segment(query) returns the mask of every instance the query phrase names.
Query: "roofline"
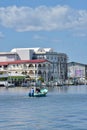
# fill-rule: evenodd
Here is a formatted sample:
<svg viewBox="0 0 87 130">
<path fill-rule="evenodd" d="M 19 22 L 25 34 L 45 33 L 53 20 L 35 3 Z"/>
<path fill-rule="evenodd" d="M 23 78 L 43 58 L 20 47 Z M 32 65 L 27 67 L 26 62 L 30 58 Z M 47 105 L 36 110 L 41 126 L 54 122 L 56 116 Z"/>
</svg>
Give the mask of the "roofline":
<svg viewBox="0 0 87 130">
<path fill-rule="evenodd" d="M 48 62 L 52 63 L 50 61 L 42 59 L 36 59 L 34 60 L 22 60 L 10 61 L 6 62 L 8 61 L 4 62 L 0 62 L 0 65 L 6 65 L 13 64 L 17 64 L 30 63 L 39 63 Z"/>
<path fill-rule="evenodd" d="M 67 64 L 75 64 L 85 66 L 87 66 L 87 65 L 82 63 L 76 62 L 70 62 Z"/>
<path fill-rule="evenodd" d="M 6 55 L 4 54 L 9 55 L 13 54 L 11 55 L 15 54 L 19 55 L 15 52 L 0 52 L 0 55 Z"/>
</svg>

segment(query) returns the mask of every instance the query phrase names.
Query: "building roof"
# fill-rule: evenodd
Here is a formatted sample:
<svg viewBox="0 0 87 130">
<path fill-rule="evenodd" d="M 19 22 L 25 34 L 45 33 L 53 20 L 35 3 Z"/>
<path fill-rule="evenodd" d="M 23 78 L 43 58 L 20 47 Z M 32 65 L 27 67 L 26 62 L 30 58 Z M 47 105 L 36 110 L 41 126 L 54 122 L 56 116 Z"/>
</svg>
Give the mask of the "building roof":
<svg viewBox="0 0 87 130">
<path fill-rule="evenodd" d="M 40 59 L 37 59 L 33 60 L 22 60 L 10 61 L 6 62 L 8 61 L 4 62 L 0 62 L 0 65 L 6 65 L 13 64 L 17 64 L 30 63 L 37 63 L 50 62 L 48 60 Z"/>
<path fill-rule="evenodd" d="M 17 52 L 19 50 L 32 50 L 36 51 L 40 48 L 39 47 L 37 48 L 15 48 L 10 51 L 13 52 Z"/>
<path fill-rule="evenodd" d="M 79 65 L 82 66 L 86 66 L 86 64 L 84 64 L 76 62 L 69 62 L 68 65 L 71 66 Z"/>
<path fill-rule="evenodd" d="M 38 47 L 34 48 L 15 48 L 10 51 L 13 52 L 17 52 L 19 50 L 34 50 L 32 51 L 37 52 L 41 50 L 42 50 L 46 52 L 53 52 L 53 49 L 51 48 L 43 48 Z"/>
<path fill-rule="evenodd" d="M 0 55 L 15 55 L 16 54 L 17 56 L 17 53 L 15 52 L 0 52 Z"/>
</svg>

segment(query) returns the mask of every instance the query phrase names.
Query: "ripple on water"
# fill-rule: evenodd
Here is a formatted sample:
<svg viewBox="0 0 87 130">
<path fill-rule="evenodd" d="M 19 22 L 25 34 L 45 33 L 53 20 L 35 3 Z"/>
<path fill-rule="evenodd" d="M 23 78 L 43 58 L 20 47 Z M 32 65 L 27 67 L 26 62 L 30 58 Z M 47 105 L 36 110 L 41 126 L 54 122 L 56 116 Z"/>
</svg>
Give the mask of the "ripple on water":
<svg viewBox="0 0 87 130">
<path fill-rule="evenodd" d="M 87 130 L 87 119 L 86 115 L 87 107 L 87 88 L 83 86 L 83 91 L 81 85 L 79 88 L 73 87 L 72 89 L 71 85 L 69 89 L 69 86 L 67 89 L 61 88 L 49 88 L 49 91 L 46 97 L 36 98 L 29 98 L 28 95 L 28 88 L 17 88 L 5 90 L 5 88 L 1 89 L 0 90 L 0 130 L 34 130 L 32 129 L 39 130 Z M 77 91 L 78 89 L 78 93 Z"/>
</svg>

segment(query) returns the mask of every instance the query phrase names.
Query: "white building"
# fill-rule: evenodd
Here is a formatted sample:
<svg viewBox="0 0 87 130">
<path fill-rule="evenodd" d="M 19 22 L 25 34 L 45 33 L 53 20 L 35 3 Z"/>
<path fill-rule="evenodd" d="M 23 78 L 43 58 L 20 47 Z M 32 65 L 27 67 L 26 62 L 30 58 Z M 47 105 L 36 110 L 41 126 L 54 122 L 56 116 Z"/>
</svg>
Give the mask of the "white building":
<svg viewBox="0 0 87 130">
<path fill-rule="evenodd" d="M 19 55 L 19 56 L 21 60 L 25 60 L 38 59 L 45 59 L 51 62 L 52 62 L 53 66 L 52 68 L 53 74 L 53 80 L 59 80 L 57 79 L 61 80 L 65 80 L 67 77 L 67 55 L 63 53 L 61 53 L 53 52 L 55 51 L 51 48 L 15 48 L 10 51 L 16 53 Z"/>
<path fill-rule="evenodd" d="M 50 61 L 52 64 L 52 69 L 51 67 L 53 75 L 53 79 L 51 80 L 65 80 L 67 77 L 67 55 L 63 53 L 59 53 L 55 52 L 52 48 L 15 48 L 10 51 L 12 52 L 9 52 L 9 58 L 8 55 L 5 53 L 3 57 L 0 53 L 0 60 L 3 61 L 8 61 L 23 60 L 42 59 Z"/>
<path fill-rule="evenodd" d="M 5 61 L 12 61 L 19 60 L 20 59 L 17 53 L 13 52 L 0 52 L 0 61 L 4 62 Z"/>
<path fill-rule="evenodd" d="M 50 62 L 46 60 L 42 60 L 44 59 L 40 60 L 36 59 L 37 60 L 21 60 L 6 62 L 0 62 L 0 74 L 3 75 L 1 74 L 6 74 L 10 73 L 10 75 L 14 74 L 13 75 L 17 74 L 15 75 L 19 74 L 23 74 L 28 76 L 32 79 L 39 79 L 37 78 L 41 77 L 45 80 L 43 81 L 49 81 L 49 79 L 51 79 L 53 75 L 51 74 L 53 74 L 52 71 L 52 66 L 51 62 Z"/>
<path fill-rule="evenodd" d="M 77 78 L 78 79 L 87 77 L 86 76 L 86 65 L 84 64 L 79 63 L 75 62 L 69 62 L 68 65 L 68 78 L 73 78 L 71 79 Z"/>
<path fill-rule="evenodd" d="M 31 60 L 33 56 L 34 50 L 35 52 L 34 48 L 15 48 L 11 50 L 11 53 L 15 53 L 19 55 L 20 60 Z M 38 49 L 38 48 L 37 47 L 37 49 Z"/>
<path fill-rule="evenodd" d="M 51 48 L 15 48 L 10 51 L 13 53 L 14 53 L 18 54 L 21 60 L 30 60 L 34 58 L 36 58 L 35 55 L 36 54 L 40 54 L 38 53 L 42 54 L 46 54 L 48 52 L 52 53 L 53 51 L 53 49 Z M 47 59 L 46 56 L 45 59 Z M 42 58 L 41 57 L 41 59 L 42 59 Z"/>
</svg>

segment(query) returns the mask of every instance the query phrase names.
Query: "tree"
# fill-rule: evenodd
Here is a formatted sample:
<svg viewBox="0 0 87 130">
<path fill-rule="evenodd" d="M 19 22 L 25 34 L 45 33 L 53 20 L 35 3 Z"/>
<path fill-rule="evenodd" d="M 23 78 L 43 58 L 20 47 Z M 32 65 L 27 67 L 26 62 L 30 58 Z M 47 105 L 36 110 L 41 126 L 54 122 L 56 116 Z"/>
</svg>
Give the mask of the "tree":
<svg viewBox="0 0 87 130">
<path fill-rule="evenodd" d="M 43 77 L 39 77 L 38 80 L 42 82 L 44 82 L 44 78 Z"/>
</svg>

